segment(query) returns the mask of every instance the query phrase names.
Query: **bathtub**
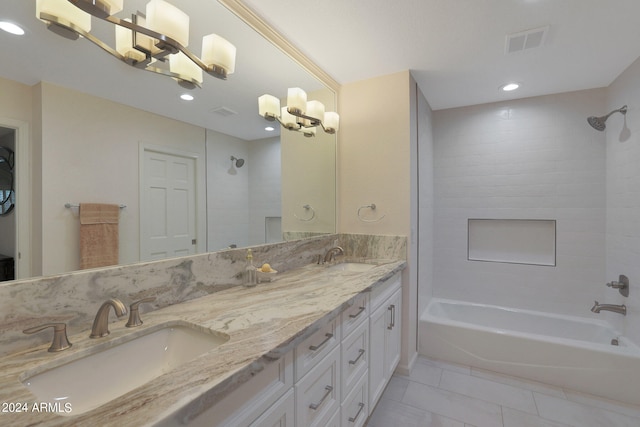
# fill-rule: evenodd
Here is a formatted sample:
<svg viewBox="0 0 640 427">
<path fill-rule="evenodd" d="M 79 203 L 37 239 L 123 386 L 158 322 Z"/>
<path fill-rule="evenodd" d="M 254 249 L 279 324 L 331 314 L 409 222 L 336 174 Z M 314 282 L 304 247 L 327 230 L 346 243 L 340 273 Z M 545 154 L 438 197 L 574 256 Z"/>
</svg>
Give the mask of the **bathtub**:
<svg viewBox="0 0 640 427">
<path fill-rule="evenodd" d="M 419 353 L 428 357 L 485 369 L 633 404 L 640 405 L 640 348 L 621 335 L 605 321 L 572 316 L 557 315 L 548 313 L 436 298 L 431 300 L 425 311 L 421 314 L 419 328 Z M 613 338 L 618 340 L 618 346 L 610 344 Z"/>
</svg>

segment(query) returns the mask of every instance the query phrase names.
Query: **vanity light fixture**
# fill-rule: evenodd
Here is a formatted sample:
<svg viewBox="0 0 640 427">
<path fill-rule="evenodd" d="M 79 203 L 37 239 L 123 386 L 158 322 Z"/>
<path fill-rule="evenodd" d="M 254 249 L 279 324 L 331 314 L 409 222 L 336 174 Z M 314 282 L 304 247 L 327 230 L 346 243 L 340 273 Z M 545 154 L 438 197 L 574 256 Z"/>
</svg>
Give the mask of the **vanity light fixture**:
<svg viewBox="0 0 640 427">
<path fill-rule="evenodd" d="M 278 121 L 286 130 L 302 132 L 304 136 L 311 137 L 315 136 L 317 127 L 320 126 L 327 134 L 335 134 L 339 128 L 339 115 L 335 112 L 325 112 L 325 106 L 320 102 L 315 100 L 307 101 L 307 95 L 301 88 L 289 88 L 287 100 L 288 105 L 284 107 L 280 107 L 280 101 L 277 97 L 267 94 L 263 95 L 258 98 L 259 110 L 260 115 L 269 121 Z"/>
<path fill-rule="evenodd" d="M 128 19 L 122 19 L 114 15 L 124 9 L 124 0 L 36 0 L 36 17 L 47 24 L 48 29 L 66 38 L 74 40 L 81 36 L 92 42 L 111 55 L 131 66 L 173 78 L 183 87 L 189 89 L 202 86 L 203 78 L 203 71 L 212 76 L 224 80 L 235 71 L 236 47 L 215 33 L 203 37 L 201 58 L 197 56 L 187 49 L 189 38 L 189 15 L 164 0 L 151 0 L 146 6 L 145 14 L 138 11 Z M 91 32 L 91 20 L 92 16 L 115 25 L 115 49 L 95 36 Z"/>
<path fill-rule="evenodd" d="M 26 33 L 25 32 L 21 27 L 14 23 L 6 21 L 0 21 L 0 30 L 2 30 L 8 33 L 15 35 L 23 35 Z"/>
</svg>

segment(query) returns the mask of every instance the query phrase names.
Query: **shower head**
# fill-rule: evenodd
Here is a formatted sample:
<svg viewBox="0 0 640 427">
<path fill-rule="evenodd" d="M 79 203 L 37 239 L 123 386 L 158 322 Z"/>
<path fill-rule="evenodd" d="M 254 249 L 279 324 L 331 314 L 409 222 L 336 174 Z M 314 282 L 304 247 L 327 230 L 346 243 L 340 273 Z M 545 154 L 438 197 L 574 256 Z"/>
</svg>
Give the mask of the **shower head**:
<svg viewBox="0 0 640 427">
<path fill-rule="evenodd" d="M 240 168 L 244 165 L 244 159 L 233 157 L 235 156 L 231 156 L 231 159 L 232 163 L 235 159 L 235 167 Z"/>
<path fill-rule="evenodd" d="M 615 110 L 604 116 L 599 117 L 591 116 L 587 118 L 588 123 L 595 129 L 599 131 L 604 131 L 606 127 L 606 121 L 608 117 L 617 112 L 619 112 L 625 116 L 627 111 L 627 106 L 625 105 L 619 109 Z"/>
</svg>

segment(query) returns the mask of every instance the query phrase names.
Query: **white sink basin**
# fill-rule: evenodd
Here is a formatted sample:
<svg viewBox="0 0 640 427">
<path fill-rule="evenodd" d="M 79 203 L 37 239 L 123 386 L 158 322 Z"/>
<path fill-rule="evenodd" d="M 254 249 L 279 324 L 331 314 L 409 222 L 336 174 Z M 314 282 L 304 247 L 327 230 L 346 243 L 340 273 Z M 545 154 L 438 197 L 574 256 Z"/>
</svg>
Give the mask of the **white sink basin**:
<svg viewBox="0 0 640 427">
<path fill-rule="evenodd" d="M 24 380 L 23 384 L 42 402 L 60 402 L 60 407 L 65 407 L 65 403 L 70 403 L 71 411 L 59 415 L 77 415 L 98 407 L 203 354 L 227 341 L 228 337 L 205 332 L 183 326 L 174 326 L 160 329 L 132 340 L 32 376 Z"/>
<path fill-rule="evenodd" d="M 335 264 L 326 268 L 329 271 L 333 271 L 354 272 L 365 272 L 377 266 L 372 264 L 353 262 L 347 262 L 343 263 Z"/>
</svg>

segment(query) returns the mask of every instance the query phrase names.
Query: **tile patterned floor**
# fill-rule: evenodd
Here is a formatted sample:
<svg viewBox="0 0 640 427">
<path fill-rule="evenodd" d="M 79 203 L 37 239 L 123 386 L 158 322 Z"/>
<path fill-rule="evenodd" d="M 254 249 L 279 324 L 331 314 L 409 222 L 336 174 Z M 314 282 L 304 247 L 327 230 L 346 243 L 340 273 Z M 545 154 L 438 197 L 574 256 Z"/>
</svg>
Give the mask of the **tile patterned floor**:
<svg viewBox="0 0 640 427">
<path fill-rule="evenodd" d="M 640 427 L 640 407 L 622 404 L 569 390 L 465 366 L 451 364 L 419 357 L 410 376 L 394 375 L 369 420 L 366 427 L 570 427 Z"/>
</svg>

